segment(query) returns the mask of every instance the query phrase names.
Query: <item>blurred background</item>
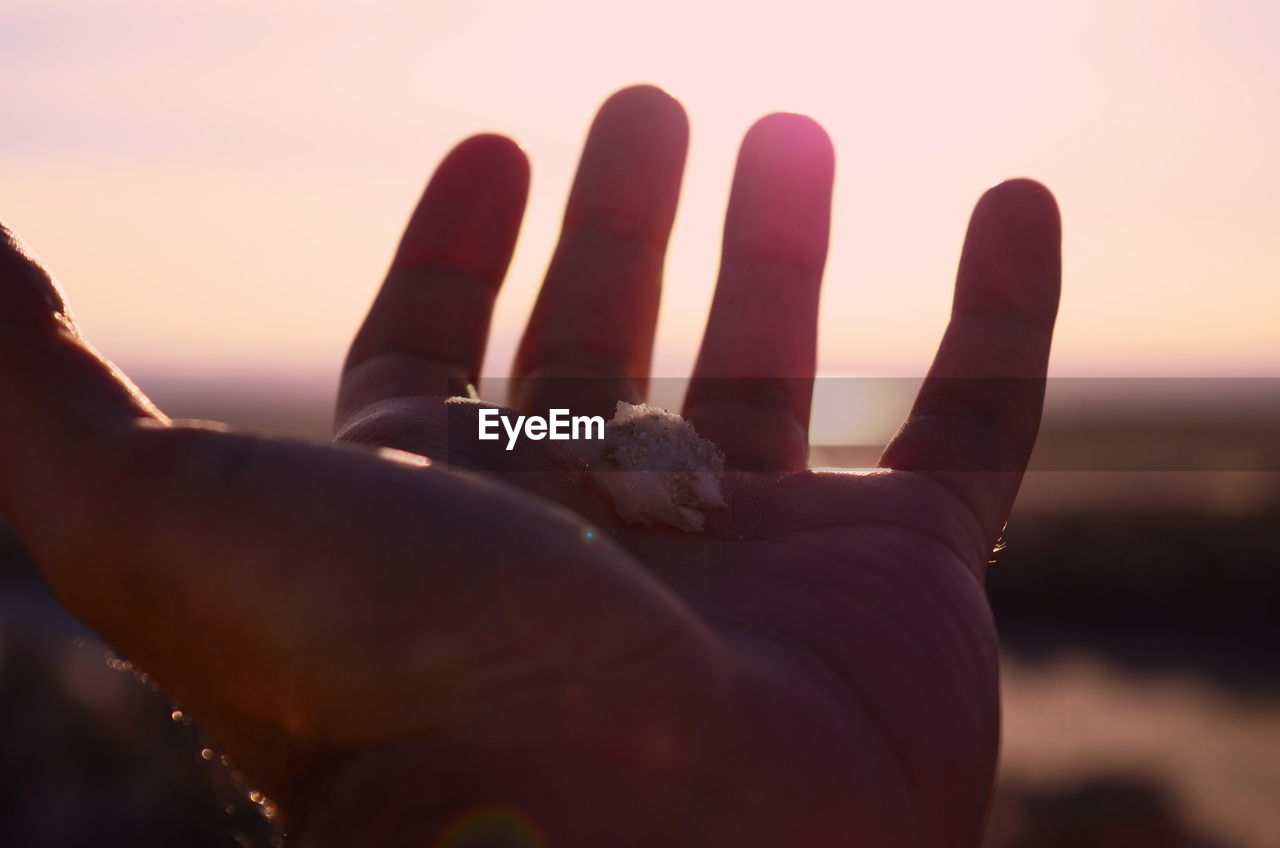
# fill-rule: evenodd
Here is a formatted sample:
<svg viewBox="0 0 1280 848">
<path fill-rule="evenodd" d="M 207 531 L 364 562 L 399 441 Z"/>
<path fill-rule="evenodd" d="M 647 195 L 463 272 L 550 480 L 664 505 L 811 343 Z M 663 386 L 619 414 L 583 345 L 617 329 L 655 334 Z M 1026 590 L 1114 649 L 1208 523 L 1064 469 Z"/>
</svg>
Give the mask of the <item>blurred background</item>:
<svg viewBox="0 0 1280 848">
<path fill-rule="evenodd" d="M 988 846 L 1280 846 L 1280 337 L 1280 159 L 1280 5 L 1268 0 L 1017 3 L 652 2 L 625 6 L 584 0 L 266 4 L 243 0 L 4 0 L 0 19 L 0 214 L 59 275 L 85 333 L 172 415 L 223 420 L 256 431 L 325 438 L 337 367 L 431 168 L 454 143 L 479 130 L 509 133 L 529 151 L 534 173 L 528 217 L 497 312 L 485 374 L 505 375 L 552 246 L 580 146 L 595 108 L 613 90 L 638 81 L 660 84 L 687 105 L 693 129 L 686 181 L 670 252 L 654 373 L 675 379 L 689 370 L 710 301 L 723 211 L 738 140 L 754 118 L 777 109 L 808 112 L 832 133 L 838 161 L 832 245 L 824 293 L 814 465 L 865 466 L 903 413 L 943 329 L 967 213 L 984 188 L 1008 176 L 1034 176 L 1054 190 L 1063 211 L 1065 283 L 1043 439 L 989 583 L 1005 646 L 1005 753 Z M 0 536 L 0 845 L 271 845 L 273 833 L 216 749 L 156 688 L 57 607 L 11 535 Z"/>
</svg>

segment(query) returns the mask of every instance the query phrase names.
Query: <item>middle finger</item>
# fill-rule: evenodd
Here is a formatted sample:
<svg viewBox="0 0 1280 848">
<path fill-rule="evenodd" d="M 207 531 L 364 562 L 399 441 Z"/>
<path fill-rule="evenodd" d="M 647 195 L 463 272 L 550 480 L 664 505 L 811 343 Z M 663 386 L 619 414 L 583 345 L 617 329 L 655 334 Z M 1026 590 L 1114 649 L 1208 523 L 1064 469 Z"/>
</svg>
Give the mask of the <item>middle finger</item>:
<svg viewBox="0 0 1280 848">
<path fill-rule="evenodd" d="M 660 296 L 663 262 L 677 203 L 688 139 L 687 119 L 681 105 L 659 88 L 637 85 L 619 92 L 605 101 L 590 130 L 564 216 L 562 233 L 516 358 L 511 404 L 524 411 L 543 413 L 551 407 L 565 407 L 576 413 L 610 415 L 617 399 L 637 401 L 644 397 Z"/>
</svg>

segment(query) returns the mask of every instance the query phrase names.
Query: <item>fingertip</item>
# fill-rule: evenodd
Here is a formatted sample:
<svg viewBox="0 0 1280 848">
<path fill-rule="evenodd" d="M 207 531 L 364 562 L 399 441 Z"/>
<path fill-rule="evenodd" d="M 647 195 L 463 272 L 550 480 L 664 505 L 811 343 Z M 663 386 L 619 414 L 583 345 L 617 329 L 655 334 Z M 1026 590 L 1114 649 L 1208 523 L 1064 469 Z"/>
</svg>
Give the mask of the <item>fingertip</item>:
<svg viewBox="0 0 1280 848">
<path fill-rule="evenodd" d="M 510 137 L 495 133 L 481 133 L 469 137 L 458 143 L 446 156 L 438 172 L 461 170 L 476 176 L 487 176 L 491 178 L 522 179 L 527 182 L 530 169 L 528 157 L 523 148 Z"/>
<path fill-rule="evenodd" d="M 1011 225 L 1026 224 L 1036 224 L 1038 231 L 1057 236 L 1060 230 L 1060 213 L 1055 197 L 1047 187 L 1034 179 L 1018 177 L 1005 180 L 989 188 L 979 200 L 975 208 L 974 216 L 985 215 L 998 216 Z"/>
<path fill-rule="evenodd" d="M 591 171 L 599 168 L 604 175 L 620 169 L 635 172 L 645 182 L 678 183 L 682 174 L 689 141 L 689 122 L 683 106 L 663 89 L 647 83 L 620 89 L 605 100 L 593 120 L 581 165 Z"/>
<path fill-rule="evenodd" d="M 637 83 L 626 86 L 614 92 L 607 97 L 602 108 L 606 108 L 613 104 L 619 104 L 629 102 L 652 101 L 669 101 L 676 104 L 675 98 L 668 92 L 654 83 Z"/>
<path fill-rule="evenodd" d="M 410 268 L 432 262 L 451 265 L 478 278 L 496 282 L 505 271 L 525 209 L 530 183 L 529 159 L 517 143 L 503 135 L 487 133 L 468 137 L 451 149 L 431 177 L 409 221 L 393 262 L 393 269 Z"/>
<path fill-rule="evenodd" d="M 1053 197 L 1049 189 L 1042 183 L 1030 177 L 1009 177 L 991 186 L 983 196 L 997 194 L 1006 195 L 1017 195 L 1029 198 L 1047 198 L 1052 201 Z"/>
<path fill-rule="evenodd" d="M 503 134 L 486 132 L 475 134 L 466 138 L 455 146 L 450 156 L 459 155 L 492 157 L 513 161 L 527 162 L 527 156 L 523 148 L 513 139 Z"/>
<path fill-rule="evenodd" d="M 830 137 L 824 128 L 814 119 L 806 115 L 788 112 L 776 112 L 761 117 L 753 124 L 745 135 L 742 147 L 744 151 L 772 158 L 781 156 L 790 160 L 810 163 L 815 171 L 830 172 L 834 167 L 835 151 Z"/>
<path fill-rule="evenodd" d="M 956 305 L 957 310 L 1012 311 L 1051 327 L 1058 305 L 1061 276 L 1061 223 L 1057 204 L 1051 192 L 1039 182 L 1024 177 L 1007 180 L 987 190 L 978 201 L 971 217 L 957 280 Z"/>
<path fill-rule="evenodd" d="M 683 107 L 665 91 L 652 85 L 638 85 L 622 89 L 610 96 L 598 110 L 588 134 L 565 215 L 564 231 L 572 232 L 589 219 L 606 222 L 601 227 L 637 236 L 653 244 L 665 244 L 675 214 L 688 146 L 688 124 Z"/>
<path fill-rule="evenodd" d="M 598 111 L 597 120 L 619 116 L 642 115 L 660 125 L 684 135 L 688 134 L 688 117 L 683 105 L 667 91 L 653 84 L 645 83 L 628 86 L 615 92 L 606 99 Z"/>
<path fill-rule="evenodd" d="M 805 279 L 815 284 L 820 280 L 828 246 L 834 170 L 834 149 L 827 133 L 814 119 L 795 113 L 774 113 L 758 119 L 746 133 L 739 152 L 725 228 L 725 250 L 805 269 Z"/>
</svg>

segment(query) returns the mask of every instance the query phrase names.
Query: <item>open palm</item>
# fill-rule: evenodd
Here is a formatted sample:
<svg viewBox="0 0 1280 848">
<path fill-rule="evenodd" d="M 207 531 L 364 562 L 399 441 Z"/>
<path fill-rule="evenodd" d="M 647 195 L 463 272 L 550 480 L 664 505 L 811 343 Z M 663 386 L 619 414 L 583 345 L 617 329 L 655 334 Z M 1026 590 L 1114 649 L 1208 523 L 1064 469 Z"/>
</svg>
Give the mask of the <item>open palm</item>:
<svg viewBox="0 0 1280 848">
<path fill-rule="evenodd" d="M 855 474 L 805 471 L 819 282 L 826 251 L 833 156 L 822 129 L 797 115 L 762 118 L 742 145 L 726 226 L 720 281 L 684 413 L 727 453 L 726 509 L 713 512 L 703 533 L 627 525 L 581 481 L 579 460 L 545 441 L 512 453 L 473 441 L 475 406 L 444 401 L 477 378 L 494 297 L 514 246 L 527 188 L 527 162 L 511 142 L 489 135 L 465 141 L 440 166 L 412 219 L 388 277 L 350 353 L 339 398 L 337 447 L 253 438 L 165 418 L 81 340 L 48 276 L 12 241 L 0 256 L 0 504 L 66 605 L 167 686 L 279 807 L 304 844 L 527 845 L 963 845 L 977 843 L 992 781 L 998 736 L 997 645 L 980 578 L 1010 507 L 1037 428 L 1059 277 L 1057 212 L 1047 190 L 1026 180 L 1005 183 L 984 195 L 969 226 L 951 325 L 910 419 L 885 453 L 881 470 Z M 687 132 L 680 106 L 656 89 L 640 87 L 613 96 L 593 126 L 566 213 L 564 231 L 517 359 L 514 407 L 596 413 L 644 396 L 666 242 L 679 189 Z"/>
</svg>

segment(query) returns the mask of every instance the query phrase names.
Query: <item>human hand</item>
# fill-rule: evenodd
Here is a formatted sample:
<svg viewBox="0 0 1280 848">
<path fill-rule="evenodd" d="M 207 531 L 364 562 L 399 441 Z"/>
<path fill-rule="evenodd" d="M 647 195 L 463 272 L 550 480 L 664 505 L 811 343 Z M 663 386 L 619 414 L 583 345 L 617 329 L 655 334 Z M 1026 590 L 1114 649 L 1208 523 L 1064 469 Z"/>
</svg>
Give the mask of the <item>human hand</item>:
<svg viewBox="0 0 1280 848">
<path fill-rule="evenodd" d="M 727 218 L 721 276 L 685 412 L 729 457 L 725 511 L 712 514 L 702 534 L 626 525 L 576 481 L 572 458 L 539 442 L 514 459 L 450 441 L 451 420 L 475 413 L 443 398 L 477 375 L 494 295 L 512 251 L 528 180 L 519 148 L 494 136 L 464 141 L 437 170 L 347 362 L 339 403 L 338 442 L 399 449 L 381 453 L 253 438 L 166 419 L 83 342 L 40 266 L 9 243 L 0 254 L 0 504 L 67 607 L 164 684 L 279 807 L 304 844 L 431 844 L 448 833 L 462 846 L 468 827 L 510 828 L 503 844 L 520 845 L 522 820 L 555 845 L 960 845 L 977 843 L 993 777 L 998 731 L 995 636 L 980 580 L 1008 512 L 1037 429 L 1059 274 L 1057 212 L 1047 190 L 1024 180 L 999 185 L 977 204 L 961 261 L 953 319 L 912 415 L 874 473 L 817 473 L 803 470 L 819 284 L 826 249 L 833 154 L 822 130 L 798 115 L 762 119 L 744 141 Z M 616 94 L 601 111 L 584 152 L 559 246 L 517 359 L 521 408 L 595 410 L 644 396 L 662 260 L 681 175 L 687 129 L 679 105 L 654 89 Z"/>
</svg>

